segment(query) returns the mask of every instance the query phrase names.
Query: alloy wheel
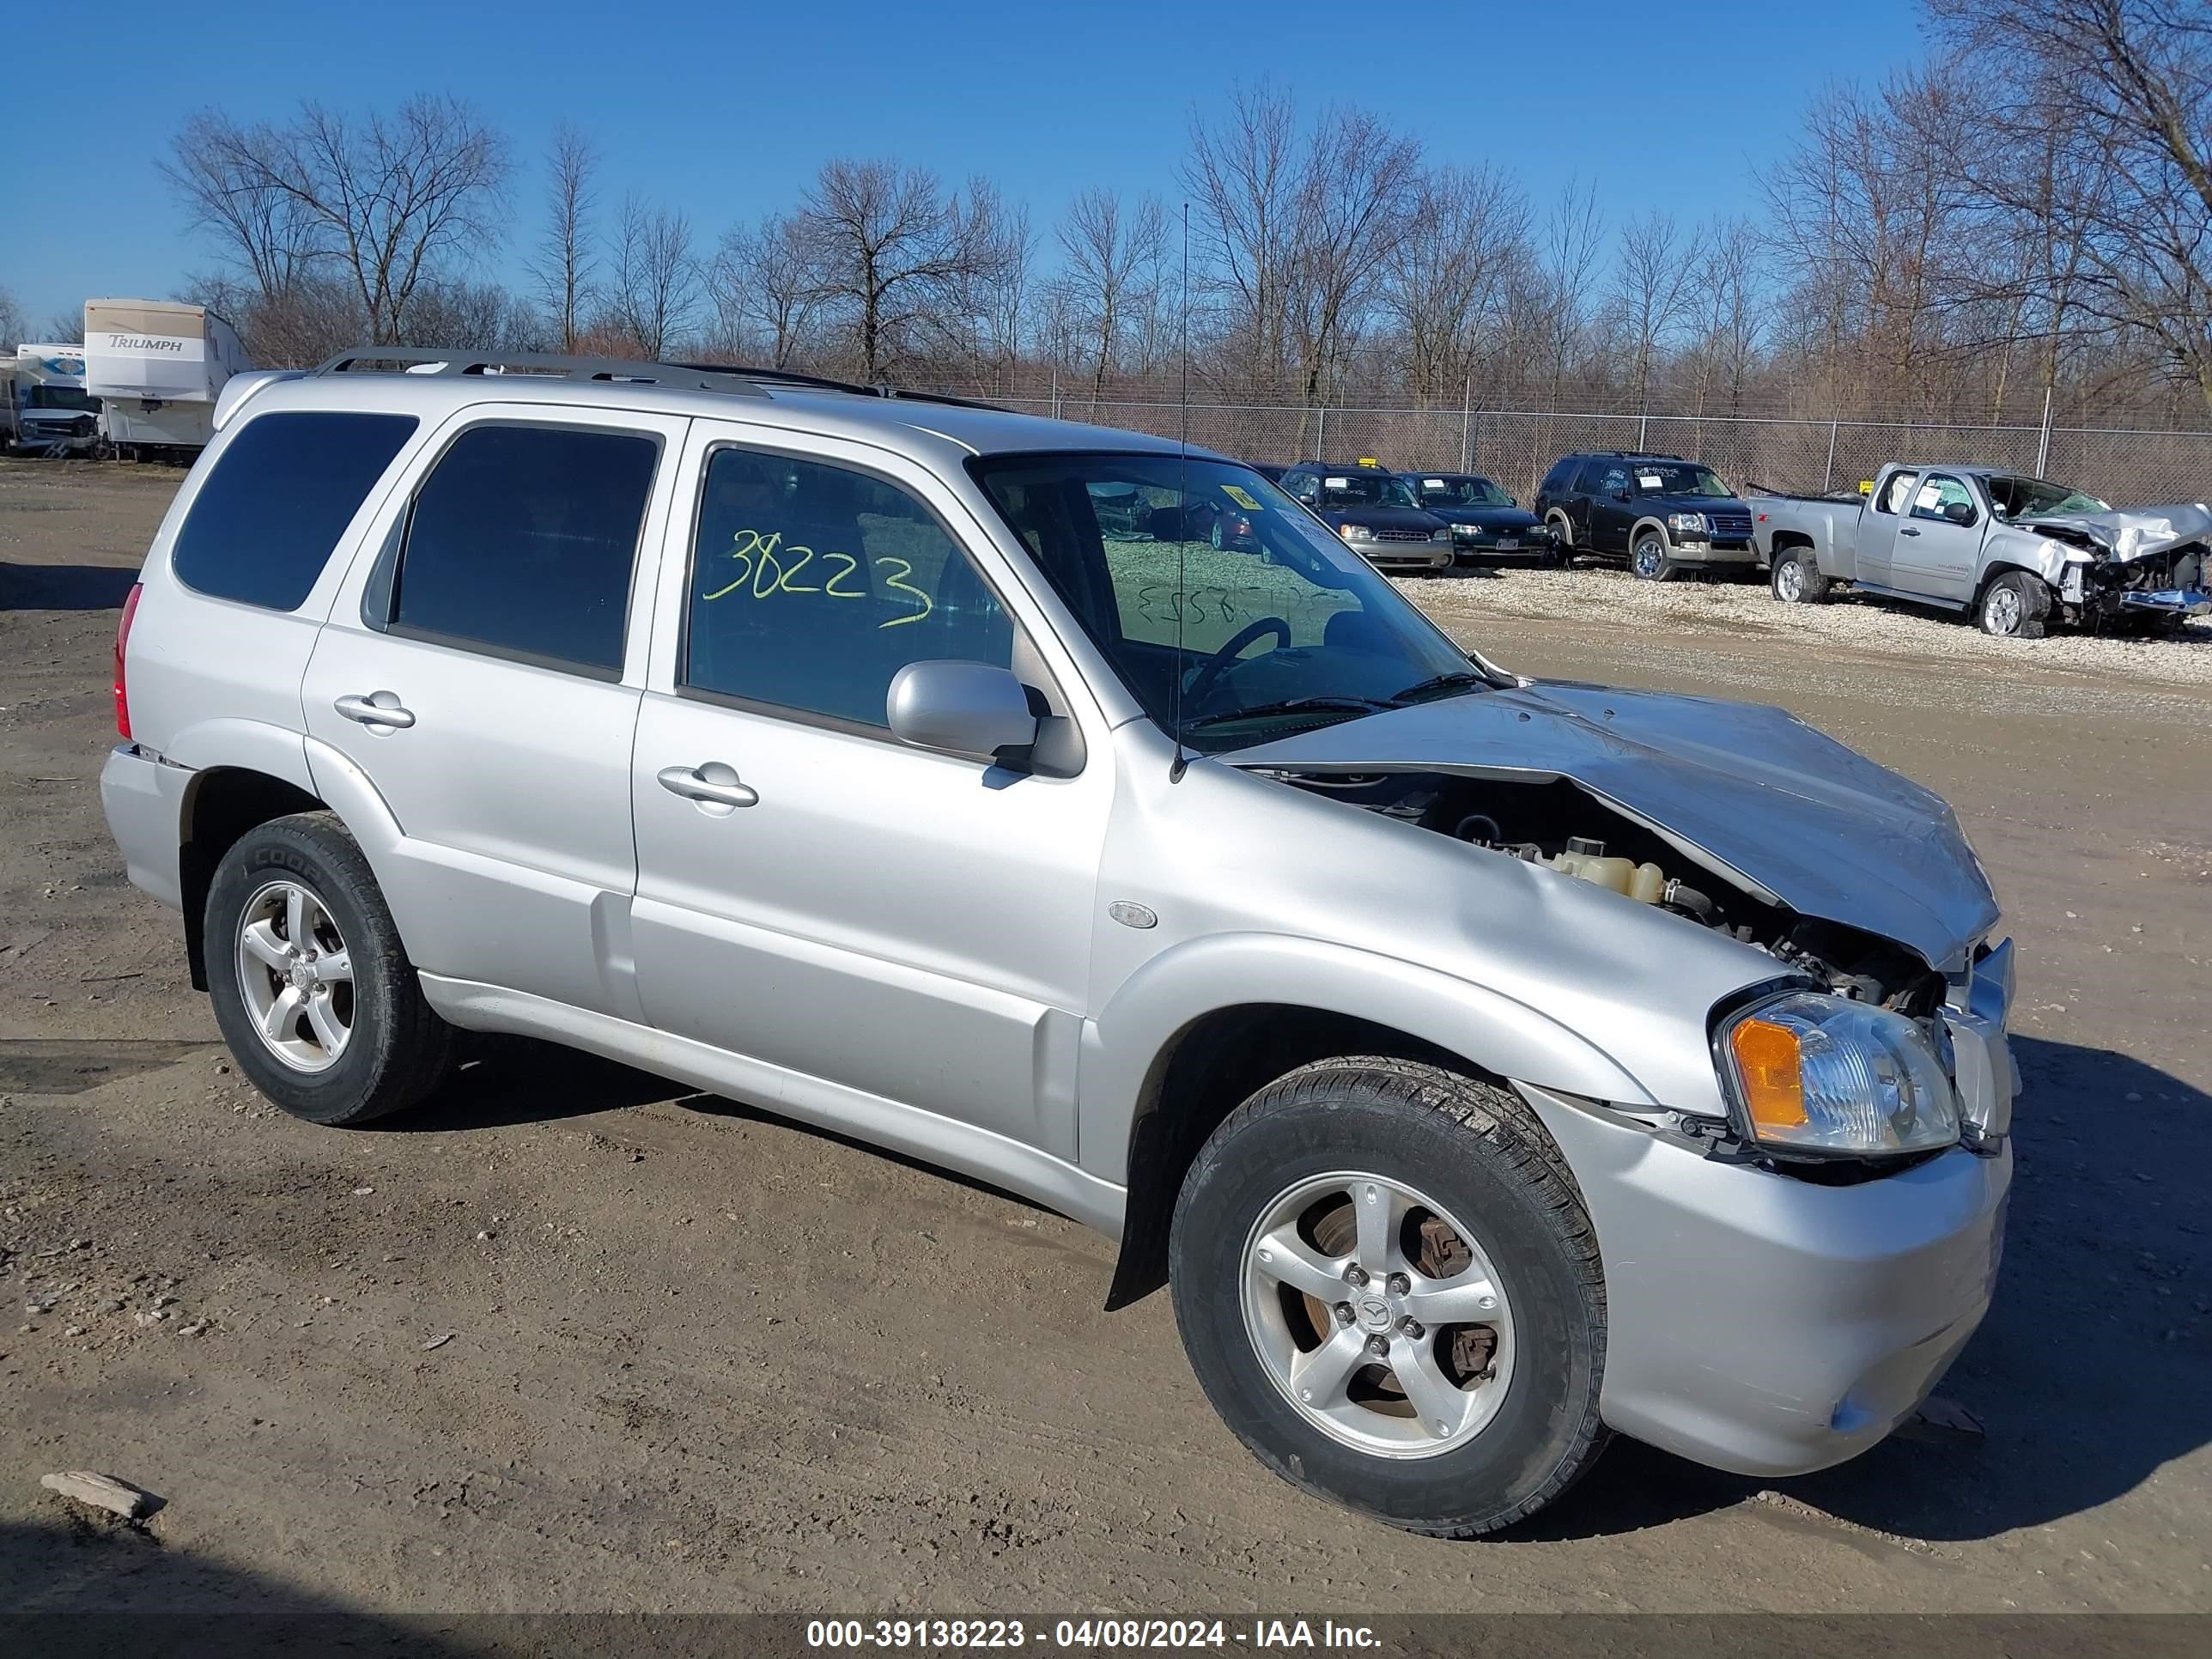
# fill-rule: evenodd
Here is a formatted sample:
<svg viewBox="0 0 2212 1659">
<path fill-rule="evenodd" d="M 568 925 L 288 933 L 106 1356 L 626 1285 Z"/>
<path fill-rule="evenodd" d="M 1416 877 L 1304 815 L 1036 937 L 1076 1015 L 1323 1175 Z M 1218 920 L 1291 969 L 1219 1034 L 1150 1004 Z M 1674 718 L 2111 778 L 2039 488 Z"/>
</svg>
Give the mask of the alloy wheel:
<svg viewBox="0 0 2212 1659">
<path fill-rule="evenodd" d="M 267 883 L 254 892 L 242 910 L 235 946 L 239 985 L 255 1029 L 266 1048 L 289 1067 L 307 1073 L 325 1071 L 343 1056 L 352 1034 L 356 1006 L 353 968 L 348 946 L 325 901 L 297 880 L 283 879 Z"/>
<path fill-rule="evenodd" d="M 1514 1359 L 1511 1315 L 1506 1291 L 1473 1230 L 1409 1184 L 1372 1174 L 1348 1170 L 1304 1179 L 1265 1206 L 1245 1242 L 1242 1308 L 1248 1336 L 1269 1376 L 1298 1414 L 1329 1437 L 1364 1452 L 1397 1458 L 1426 1457 L 1454 1449 L 1481 1431 L 1495 1416 L 1510 1384 Z"/>
</svg>

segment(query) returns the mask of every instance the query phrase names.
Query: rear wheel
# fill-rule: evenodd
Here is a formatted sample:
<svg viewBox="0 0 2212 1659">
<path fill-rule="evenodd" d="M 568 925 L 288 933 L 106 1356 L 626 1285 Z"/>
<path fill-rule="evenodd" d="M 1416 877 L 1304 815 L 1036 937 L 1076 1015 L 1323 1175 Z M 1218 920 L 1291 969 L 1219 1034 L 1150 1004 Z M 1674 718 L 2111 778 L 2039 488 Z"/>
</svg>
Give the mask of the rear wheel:
<svg viewBox="0 0 2212 1659">
<path fill-rule="evenodd" d="M 1772 596 L 1779 602 L 1789 604 L 1821 603 L 1828 595 L 1829 579 L 1820 572 L 1814 556 L 1808 550 L 1796 549 L 1778 552 L 1772 560 L 1770 580 Z"/>
<path fill-rule="evenodd" d="M 1291 1073 L 1244 1103 L 1211 1137 L 1183 1183 L 1170 1236 L 1170 1275 L 1178 1324 L 1196 1374 L 1224 1421 L 1260 1461 L 1293 1484 L 1400 1528 L 1467 1538 L 1508 1526 L 1548 1504 L 1591 1466 L 1607 1438 L 1596 1410 L 1605 1347 L 1605 1294 L 1595 1243 L 1574 1184 L 1539 1122 L 1511 1091 L 1425 1064 L 1358 1056 L 1323 1061 Z"/>
<path fill-rule="evenodd" d="M 333 814 L 311 813 L 276 819 L 250 830 L 224 854 L 210 886 L 204 933 L 211 1000 L 219 1027 L 238 1065 L 260 1091 L 285 1110 L 310 1121 L 337 1127 L 366 1122 L 413 1105 L 444 1078 L 453 1055 L 453 1030 L 428 1007 L 364 855 Z"/>
<path fill-rule="evenodd" d="M 1670 580 L 1675 574 L 1676 567 L 1669 556 L 1664 537 L 1657 531 L 1647 528 L 1636 538 L 1632 550 L 1631 566 L 1633 574 L 1641 580 L 1660 581 Z"/>
<path fill-rule="evenodd" d="M 1984 632 L 1996 637 L 2036 638 L 2043 636 L 2051 601 L 2050 590 L 2041 580 L 2025 571 L 2008 571 L 1999 575 L 1985 587 L 1977 607 L 1977 623 Z"/>
</svg>

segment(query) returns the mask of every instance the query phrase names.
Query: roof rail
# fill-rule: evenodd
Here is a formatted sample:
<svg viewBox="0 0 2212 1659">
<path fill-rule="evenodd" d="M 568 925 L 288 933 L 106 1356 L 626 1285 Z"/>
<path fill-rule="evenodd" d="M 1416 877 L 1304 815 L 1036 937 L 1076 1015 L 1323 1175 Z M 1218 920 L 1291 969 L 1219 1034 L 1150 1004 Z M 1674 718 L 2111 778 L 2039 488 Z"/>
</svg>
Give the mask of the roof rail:
<svg viewBox="0 0 2212 1659">
<path fill-rule="evenodd" d="M 442 377 L 515 374 L 523 378 L 563 378 L 613 384 L 647 384 L 675 390 L 706 391 L 740 396 L 766 397 L 748 371 L 579 356 L 519 352 L 474 352 L 455 349 L 366 345 L 339 353 L 313 369 L 314 375 L 386 371 L 386 365 L 405 365 L 400 372 Z"/>
<path fill-rule="evenodd" d="M 670 367 L 738 375 L 757 382 L 787 385 L 801 388 L 838 392 L 850 394 L 1005 412 L 1000 405 L 947 394 L 902 390 L 883 381 L 872 385 L 851 382 L 791 370 L 686 362 Z"/>
</svg>

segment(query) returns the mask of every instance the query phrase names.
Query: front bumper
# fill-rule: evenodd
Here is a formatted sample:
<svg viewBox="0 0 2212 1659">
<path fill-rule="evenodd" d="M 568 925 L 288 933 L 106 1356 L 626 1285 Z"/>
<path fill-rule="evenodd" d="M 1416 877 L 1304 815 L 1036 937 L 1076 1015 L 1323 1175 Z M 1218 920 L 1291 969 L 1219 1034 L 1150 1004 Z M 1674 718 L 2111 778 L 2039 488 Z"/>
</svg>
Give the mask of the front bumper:
<svg viewBox="0 0 2212 1659">
<path fill-rule="evenodd" d="M 1759 555 L 1754 544 L 1749 540 L 1671 540 L 1671 556 L 1676 563 L 1753 566 L 1759 562 Z"/>
<path fill-rule="evenodd" d="M 1413 543 L 1389 543 L 1376 541 L 1347 541 L 1344 544 L 1380 569 L 1415 570 L 1447 568 L 1455 562 L 1453 545 L 1431 542 Z"/>
<path fill-rule="evenodd" d="M 179 869 L 179 843 L 185 792 L 193 771 L 168 762 L 135 744 L 125 743 L 112 749 L 100 775 L 101 802 L 110 831 L 124 857 L 129 879 L 137 886 L 173 908 L 184 906 Z"/>
<path fill-rule="evenodd" d="M 1805 1473 L 1848 1460 L 1885 1437 L 1933 1389 L 1987 1312 L 2001 1250 L 2012 1158 L 2004 1141 L 1986 1155 L 1958 1148 L 1903 1173 L 1851 1186 L 1829 1187 L 1711 1158 L 1585 1102 L 1520 1085 L 1571 1165 L 1589 1208 L 1605 1268 L 1609 1329 L 1600 1408 L 1612 1428 L 1722 1470 L 1766 1478 Z"/>
<path fill-rule="evenodd" d="M 1555 550 L 1556 542 L 1542 526 L 1504 534 L 1473 526 L 1455 526 L 1453 532 L 1453 550 L 1459 558 L 1496 557 L 1515 558 L 1547 556 Z"/>
<path fill-rule="evenodd" d="M 2125 590 L 2118 595 L 2119 608 L 2124 611 L 2136 611 L 2183 617 L 2212 615 L 2212 593 L 2198 588 L 2179 588 L 2153 591 Z"/>
</svg>

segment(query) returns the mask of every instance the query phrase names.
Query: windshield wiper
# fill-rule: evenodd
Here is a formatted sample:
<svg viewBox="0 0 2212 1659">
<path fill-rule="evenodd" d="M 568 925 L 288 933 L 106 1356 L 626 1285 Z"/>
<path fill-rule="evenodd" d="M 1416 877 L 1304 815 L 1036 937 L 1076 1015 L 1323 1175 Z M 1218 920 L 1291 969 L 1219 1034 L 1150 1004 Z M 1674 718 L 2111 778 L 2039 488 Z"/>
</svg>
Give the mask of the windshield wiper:
<svg viewBox="0 0 2212 1659">
<path fill-rule="evenodd" d="M 1389 699 L 1390 706 L 1401 706 L 1411 702 L 1422 700 L 1431 695 L 1472 686 L 1489 687 L 1492 684 L 1486 675 L 1468 671 L 1450 671 L 1436 676 L 1401 690 Z"/>
<path fill-rule="evenodd" d="M 1190 730 L 1236 720 L 1310 712 L 1342 712 L 1361 714 L 1384 711 L 1395 706 L 1392 702 L 1346 696 L 1310 696 L 1289 698 L 1199 717 L 1184 722 L 1185 729 Z"/>
</svg>

